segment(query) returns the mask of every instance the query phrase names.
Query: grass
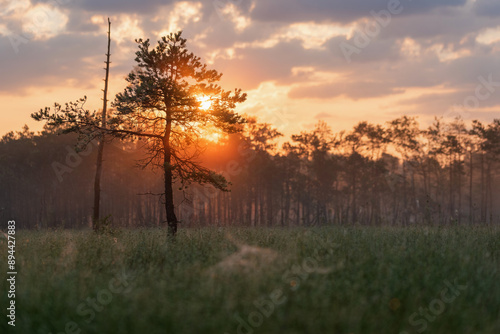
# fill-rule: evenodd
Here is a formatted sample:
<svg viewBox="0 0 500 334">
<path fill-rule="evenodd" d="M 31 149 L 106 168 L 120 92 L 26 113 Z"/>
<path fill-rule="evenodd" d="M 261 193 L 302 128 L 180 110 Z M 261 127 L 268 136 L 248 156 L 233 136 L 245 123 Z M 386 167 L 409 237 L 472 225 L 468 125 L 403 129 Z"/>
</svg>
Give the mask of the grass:
<svg viewBox="0 0 500 334">
<path fill-rule="evenodd" d="M 16 328 L 8 327 L 5 315 L 0 323 L 0 333 L 46 334 L 73 333 L 229 333 L 395 333 L 500 333 L 500 229 L 487 227 L 407 228 L 326 227 L 313 229 L 227 228 L 181 229 L 176 242 L 167 242 L 166 231 L 156 229 L 122 230 L 113 235 L 95 235 L 89 231 L 18 231 L 16 237 L 17 284 L 16 299 Z M 5 239 L 0 239 L 1 269 L 5 274 L 7 249 Z M 4 315 L 8 300 L 3 292 L 0 298 Z M 0 285 L 2 292 L 7 290 L 7 281 L 2 279 Z M 458 287 L 441 293 L 450 284 Z"/>
</svg>

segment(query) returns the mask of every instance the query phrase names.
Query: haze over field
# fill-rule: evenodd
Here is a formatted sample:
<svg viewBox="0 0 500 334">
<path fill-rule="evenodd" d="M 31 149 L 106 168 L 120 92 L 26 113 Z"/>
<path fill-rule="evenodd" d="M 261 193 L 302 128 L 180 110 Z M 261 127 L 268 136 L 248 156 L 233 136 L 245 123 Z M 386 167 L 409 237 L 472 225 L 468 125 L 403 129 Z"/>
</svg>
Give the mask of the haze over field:
<svg viewBox="0 0 500 334">
<path fill-rule="evenodd" d="M 0 8 L 0 72 L 2 79 L 0 83 L 0 134 L 19 129 L 27 122 L 35 131 L 42 126 L 29 119 L 29 115 L 41 107 L 57 101 L 75 100 L 85 94 L 89 97 L 88 108 L 100 108 L 107 16 L 113 23 L 112 61 L 110 89 L 111 98 L 125 86 L 123 78 L 134 64 L 135 38 L 150 38 L 154 41 L 170 32 L 183 29 L 191 50 L 216 69 L 224 73 L 223 86 L 241 87 L 250 97 L 238 110 L 273 124 L 287 135 L 311 128 L 318 119 L 323 119 L 336 131 L 351 127 L 360 120 L 382 123 L 403 114 L 420 116 L 420 123 L 429 124 L 434 116 L 443 116 L 449 120 L 460 113 L 465 120 L 479 119 L 490 122 L 499 111 L 500 53 L 500 2 L 495 0 L 363 1 L 242 0 L 190 1 L 76 1 L 72 0 L 38 1 L 2 1 Z"/>
</svg>

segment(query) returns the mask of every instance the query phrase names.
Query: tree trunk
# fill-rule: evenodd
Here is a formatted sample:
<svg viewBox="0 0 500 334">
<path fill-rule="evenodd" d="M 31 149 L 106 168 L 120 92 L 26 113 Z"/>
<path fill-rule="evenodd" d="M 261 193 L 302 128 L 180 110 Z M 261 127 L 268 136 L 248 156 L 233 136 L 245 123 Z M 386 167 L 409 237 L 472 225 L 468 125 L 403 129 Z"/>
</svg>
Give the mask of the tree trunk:
<svg viewBox="0 0 500 334">
<path fill-rule="evenodd" d="M 448 222 L 450 222 L 453 218 L 454 215 L 453 210 L 453 163 L 451 155 L 451 153 L 450 152 L 449 163 L 449 211 L 450 219 L 448 219 Z"/>
<path fill-rule="evenodd" d="M 473 224 L 474 221 L 473 216 L 473 153 L 471 149 L 470 154 L 470 170 L 469 189 L 469 220 L 470 224 Z"/>
<path fill-rule="evenodd" d="M 100 186 L 102 170 L 102 163 L 104 148 L 104 137 L 103 135 L 99 143 L 97 156 L 96 169 L 95 179 L 94 186 L 94 200 L 93 213 L 93 217 L 92 221 L 93 229 L 96 233 L 100 228 L 99 224 L 100 214 L 100 192 L 101 188 Z"/>
<path fill-rule="evenodd" d="M 101 181 L 102 169 L 103 156 L 105 141 L 104 134 L 102 134 L 98 145 L 98 151 L 96 165 L 96 170 L 94 186 L 94 196 L 93 219 L 92 218 L 93 229 L 96 233 L 99 229 L 100 209 L 100 193 L 101 189 L 100 185 Z M 110 31 L 111 23 L 108 17 L 108 41 L 106 59 L 106 63 L 105 86 L 103 92 L 103 104 L 101 126 L 102 128 L 106 128 L 107 104 L 108 81 L 109 77 L 110 51 L 110 45 L 111 41 L 110 36 Z"/>
<path fill-rule="evenodd" d="M 492 173 L 492 163 L 494 163 L 490 160 L 487 165 L 487 193 L 486 198 L 487 196 L 487 208 L 486 212 L 488 213 L 487 220 L 490 225 L 493 221 L 493 210 L 494 210 L 493 206 L 492 187 L 493 180 Z"/>
<path fill-rule="evenodd" d="M 462 220 L 461 221 L 462 211 L 462 162 L 460 153 L 459 152 L 457 161 L 458 165 L 457 181 L 458 193 L 458 223 L 460 224 Z"/>
<path fill-rule="evenodd" d="M 269 185 L 267 190 L 267 203 L 266 207 L 267 211 L 267 224 L 268 226 L 272 226 L 274 223 L 274 217 L 272 189 L 272 185 Z"/>
<path fill-rule="evenodd" d="M 485 189 L 485 181 L 484 162 L 484 153 L 482 153 L 481 156 L 481 166 L 480 164 L 481 170 L 481 197 L 481 222 L 484 223 L 486 222 L 486 208 Z"/>
<path fill-rule="evenodd" d="M 289 181 L 288 177 L 285 181 L 285 209 L 284 224 L 285 222 L 287 226 L 289 225 L 289 221 L 291 204 L 291 198 Z"/>
<path fill-rule="evenodd" d="M 165 208 L 166 216 L 168 227 L 168 236 L 175 237 L 177 230 L 177 226 L 178 222 L 175 214 L 175 210 L 173 192 L 173 175 L 171 163 L 170 136 L 171 125 L 171 121 L 169 120 L 167 121 L 166 132 L 164 139 L 163 137 L 164 153 L 164 173 Z"/>
<path fill-rule="evenodd" d="M 168 227 L 168 232 L 169 236 L 175 236 L 177 232 L 177 224 L 178 222 L 174 211 L 173 186 L 172 184 L 173 180 L 172 170 L 170 162 L 170 157 L 171 157 L 169 149 L 165 152 L 164 163 L 164 168 L 165 190 L 165 208 L 166 216 Z"/>
<path fill-rule="evenodd" d="M 357 206 L 356 197 L 356 175 L 354 171 L 353 170 L 352 179 L 352 222 L 350 223 L 355 224 L 357 221 L 357 211 L 356 204 Z"/>
</svg>

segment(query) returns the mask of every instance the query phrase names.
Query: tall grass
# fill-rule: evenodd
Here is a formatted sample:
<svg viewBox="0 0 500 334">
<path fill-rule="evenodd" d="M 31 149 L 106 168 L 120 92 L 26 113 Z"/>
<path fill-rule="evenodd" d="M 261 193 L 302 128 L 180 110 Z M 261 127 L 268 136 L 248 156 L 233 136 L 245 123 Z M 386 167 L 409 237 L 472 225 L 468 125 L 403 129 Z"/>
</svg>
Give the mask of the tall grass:
<svg viewBox="0 0 500 334">
<path fill-rule="evenodd" d="M 17 315 L 16 328 L 8 327 L 6 317 L 0 321 L 0 333 L 149 333 L 401 333 L 500 333 L 500 229 L 483 227 L 421 228 L 396 228 L 327 227 L 314 229 L 228 228 L 181 229 L 176 241 L 168 242 L 165 229 L 121 230 L 111 235 L 95 235 L 89 231 L 17 231 L 16 257 L 18 270 L 16 299 Z M 452 302 L 439 302 L 448 283 L 462 286 Z M 5 240 L 0 240 L 1 269 L 5 274 L 7 249 Z M 9 300 L 3 292 L 0 299 L 4 311 Z M 439 312 L 425 313 L 426 309 L 439 307 Z M 7 281 L 2 278 L 0 286 L 6 292 Z"/>
</svg>

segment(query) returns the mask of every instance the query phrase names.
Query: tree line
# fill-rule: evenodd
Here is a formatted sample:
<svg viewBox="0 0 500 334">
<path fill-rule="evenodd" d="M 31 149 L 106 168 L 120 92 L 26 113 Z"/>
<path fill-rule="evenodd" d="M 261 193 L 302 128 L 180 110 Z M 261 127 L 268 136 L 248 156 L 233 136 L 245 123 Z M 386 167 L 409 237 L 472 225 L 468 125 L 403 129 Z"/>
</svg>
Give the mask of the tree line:
<svg viewBox="0 0 500 334">
<path fill-rule="evenodd" d="M 359 123 L 350 130 L 334 133 L 325 122 L 319 121 L 314 129 L 293 135 L 287 140 L 271 125 L 249 118 L 242 132 L 230 134 L 214 142 L 209 142 L 196 161 L 229 180 L 228 191 L 221 191 L 210 185 L 184 184 L 174 181 L 176 214 L 181 226 L 285 226 L 329 224 L 397 225 L 426 224 L 490 224 L 499 222 L 498 166 L 500 155 L 500 119 L 487 123 L 476 121 L 467 124 L 459 118 L 447 123 L 438 118 L 429 127 L 421 128 L 416 118 L 404 116 L 383 124 Z M 94 175 L 97 146 L 90 143 L 84 150 L 75 148 L 76 134 L 59 136 L 56 129 L 47 128 L 36 135 L 27 128 L 4 135 L 0 142 L 0 183 L 2 187 L 0 213 L 3 219 L 16 219 L 24 228 L 90 227 Z M 158 176 L 162 169 L 153 165 L 138 167 L 138 162 L 147 157 L 147 147 L 139 140 L 112 141 L 108 146 L 102 182 L 101 209 L 104 215 L 110 215 L 113 225 L 122 227 L 159 226 L 165 221 L 163 182 Z"/>
</svg>

